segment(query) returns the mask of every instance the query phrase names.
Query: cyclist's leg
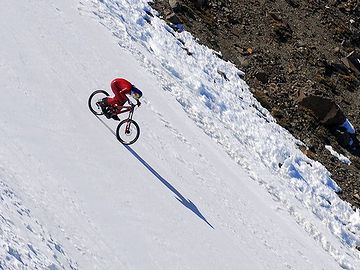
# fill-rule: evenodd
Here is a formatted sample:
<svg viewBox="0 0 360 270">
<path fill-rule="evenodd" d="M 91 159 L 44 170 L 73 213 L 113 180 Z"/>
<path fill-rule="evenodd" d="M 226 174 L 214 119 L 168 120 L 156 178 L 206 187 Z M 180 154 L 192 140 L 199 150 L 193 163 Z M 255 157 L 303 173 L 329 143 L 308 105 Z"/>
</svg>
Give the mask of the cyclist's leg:
<svg viewBox="0 0 360 270">
<path fill-rule="evenodd" d="M 115 95 L 115 97 L 111 98 L 108 98 L 107 101 L 108 105 L 111 106 L 112 110 L 111 113 L 107 113 L 109 114 L 105 117 L 111 118 L 110 117 L 114 119 L 119 121 L 120 120 L 118 116 L 117 116 L 120 112 L 122 108 L 122 105 L 126 102 L 122 100 L 118 100 Z"/>
<path fill-rule="evenodd" d="M 108 106 L 113 106 L 113 107 L 118 104 L 118 99 L 115 97 L 107 97 L 107 100 L 106 101 Z"/>
<path fill-rule="evenodd" d="M 116 107 L 117 102 L 116 98 L 106 97 L 105 98 L 104 97 L 100 103 L 100 106 L 104 115 L 105 115 L 107 119 L 111 118 L 114 113 L 115 105 Z"/>
<path fill-rule="evenodd" d="M 121 94 L 120 93 L 122 89 L 121 88 L 117 83 L 117 81 L 115 78 L 111 83 L 111 87 L 112 91 L 114 94 L 114 99 L 116 99 L 118 101 L 123 99 Z"/>
<path fill-rule="evenodd" d="M 116 108 L 116 112 L 118 115 L 121 111 L 123 105 L 125 104 L 126 100 L 117 100 L 116 105 L 113 106 Z"/>
<path fill-rule="evenodd" d="M 112 116 L 113 119 L 116 120 L 120 121 L 119 117 L 118 116 L 119 112 L 120 113 L 122 106 L 124 103 L 124 102 L 117 100 L 116 99 L 116 103 L 115 101 L 113 108 L 114 108 L 114 114 Z"/>
</svg>

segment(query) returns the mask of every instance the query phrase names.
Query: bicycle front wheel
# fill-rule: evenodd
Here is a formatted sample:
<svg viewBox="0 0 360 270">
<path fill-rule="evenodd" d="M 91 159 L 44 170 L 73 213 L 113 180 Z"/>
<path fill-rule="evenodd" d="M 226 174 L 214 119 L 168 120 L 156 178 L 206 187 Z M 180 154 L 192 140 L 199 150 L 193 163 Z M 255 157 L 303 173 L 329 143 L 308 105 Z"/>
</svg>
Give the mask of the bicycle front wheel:
<svg viewBox="0 0 360 270">
<path fill-rule="evenodd" d="M 123 144 L 125 145 L 129 145 L 134 143 L 135 142 L 136 142 L 140 135 L 140 129 L 138 125 L 134 120 L 130 119 L 126 119 L 122 121 L 121 121 L 117 127 L 116 132 L 117 139 Z"/>
</svg>

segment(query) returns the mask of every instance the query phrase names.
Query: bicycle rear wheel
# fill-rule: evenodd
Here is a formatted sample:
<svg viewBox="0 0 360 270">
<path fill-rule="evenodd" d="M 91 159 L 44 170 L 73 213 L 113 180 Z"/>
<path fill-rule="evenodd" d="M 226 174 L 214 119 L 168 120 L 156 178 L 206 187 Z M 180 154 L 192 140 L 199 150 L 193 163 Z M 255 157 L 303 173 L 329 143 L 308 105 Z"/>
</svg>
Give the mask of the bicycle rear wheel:
<svg viewBox="0 0 360 270">
<path fill-rule="evenodd" d="M 122 121 L 121 121 L 117 127 L 116 132 L 117 139 L 123 144 L 126 145 L 134 144 L 132 143 L 136 142 L 139 137 L 140 133 L 140 129 L 138 125 L 134 120 L 130 119 L 126 119 Z"/>
<path fill-rule="evenodd" d="M 101 108 L 99 104 L 99 100 L 100 102 L 104 97 L 108 97 L 110 95 L 104 90 L 95 90 L 90 96 L 88 102 L 88 104 L 90 111 L 96 115 L 102 115 L 103 113 Z"/>
</svg>

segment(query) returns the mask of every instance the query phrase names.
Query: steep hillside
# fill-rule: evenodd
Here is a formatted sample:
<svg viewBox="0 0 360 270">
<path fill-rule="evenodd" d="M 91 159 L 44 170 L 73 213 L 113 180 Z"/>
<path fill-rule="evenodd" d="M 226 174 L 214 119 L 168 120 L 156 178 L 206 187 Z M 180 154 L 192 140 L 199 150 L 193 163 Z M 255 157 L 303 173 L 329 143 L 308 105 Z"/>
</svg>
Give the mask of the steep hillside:
<svg viewBox="0 0 360 270">
<path fill-rule="evenodd" d="M 3 98 L 0 108 L 0 270 L 45 269 L 49 270 L 188 269 L 340 269 L 356 270 L 360 262 L 360 212 L 354 210 L 336 194 L 340 189 L 323 165 L 309 158 L 300 151 L 302 143 L 281 127 L 253 96 L 239 71 L 233 64 L 220 59 L 214 51 L 200 44 L 187 32 L 177 33 L 158 17 L 145 0 L 71 0 L 23 1 L 3 0 L 0 12 L 0 87 Z M 88 97 L 96 89 L 110 90 L 110 81 L 116 77 L 125 77 L 143 91 L 142 105 L 136 108 L 134 119 L 141 127 L 140 139 L 132 146 L 121 145 L 113 134 L 119 122 L 93 115 L 88 108 Z"/>
<path fill-rule="evenodd" d="M 325 165 L 342 189 L 340 196 L 351 203 L 355 207 L 360 207 L 360 158 L 342 147 L 328 129 L 322 126 L 310 113 L 299 106 L 296 100 L 299 90 L 331 98 L 340 106 L 356 128 L 360 129 L 360 77 L 352 72 L 342 70 L 341 59 L 353 51 L 359 52 L 360 40 L 360 11 L 358 1 L 351 0 L 335 1 L 310 1 L 296 0 L 268 1 L 210 0 L 206 1 L 174 0 L 172 1 L 155 1 L 153 7 L 159 11 L 162 16 L 170 22 L 184 24 L 186 30 L 190 32 L 204 44 L 220 52 L 225 60 L 229 60 L 245 72 L 245 79 L 254 94 L 263 106 L 267 108 L 280 124 L 305 143 L 309 148 L 308 155 Z M 324 145 L 330 145 L 338 152 L 350 158 L 352 165 L 343 164 L 326 149 Z"/>
</svg>

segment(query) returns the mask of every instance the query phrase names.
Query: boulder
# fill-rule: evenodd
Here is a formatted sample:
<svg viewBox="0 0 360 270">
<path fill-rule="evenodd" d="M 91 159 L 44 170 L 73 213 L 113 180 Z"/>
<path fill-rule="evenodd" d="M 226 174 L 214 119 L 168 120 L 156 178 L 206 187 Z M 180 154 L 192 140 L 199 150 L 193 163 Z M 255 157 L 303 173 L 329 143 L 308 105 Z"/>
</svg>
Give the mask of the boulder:
<svg viewBox="0 0 360 270">
<path fill-rule="evenodd" d="M 328 126 L 338 126 L 342 125 L 345 121 L 346 117 L 342 111 L 336 103 L 332 99 L 320 96 L 311 95 L 307 96 L 301 91 L 297 100 L 300 105 L 310 110 L 314 116 L 318 119 L 321 124 Z"/>
</svg>

